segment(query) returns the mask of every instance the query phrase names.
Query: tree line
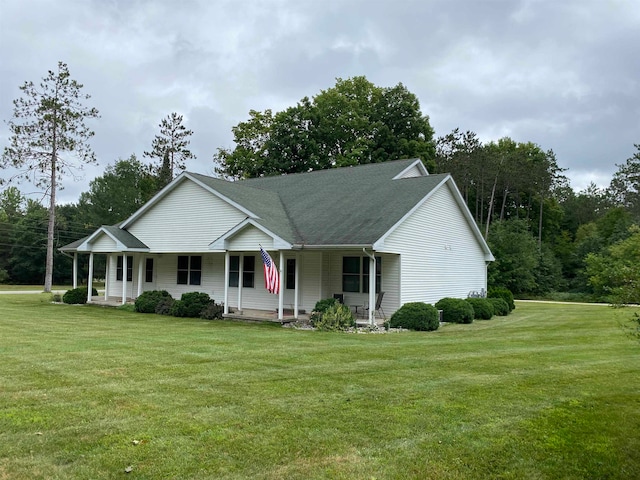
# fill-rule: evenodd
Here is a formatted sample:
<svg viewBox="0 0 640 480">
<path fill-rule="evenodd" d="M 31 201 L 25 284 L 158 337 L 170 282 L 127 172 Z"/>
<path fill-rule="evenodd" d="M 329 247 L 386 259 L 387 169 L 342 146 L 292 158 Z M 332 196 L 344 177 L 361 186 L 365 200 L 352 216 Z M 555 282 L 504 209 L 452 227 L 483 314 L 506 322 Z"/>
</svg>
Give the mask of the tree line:
<svg viewBox="0 0 640 480">
<path fill-rule="evenodd" d="M 233 127 L 234 148 L 219 148 L 212 157 L 215 174 L 235 181 L 258 176 L 287 174 L 406 158 L 420 158 L 431 173 L 451 173 L 480 230 L 486 238 L 497 260 L 489 266 L 489 285 L 508 288 L 518 296 L 556 296 L 617 301 L 639 301 L 640 236 L 640 145 L 634 145 L 638 151 L 618 167 L 607 189 L 592 185 L 578 193 L 572 189 L 552 150 L 546 150 L 532 142 L 519 142 L 507 137 L 483 143 L 474 132 L 458 129 L 437 138 L 415 95 L 401 83 L 388 89 L 376 86 L 363 77 L 347 79 L 337 79 L 335 85 L 280 112 L 250 110 L 248 119 Z M 4 149 L 2 166 L 21 167 L 22 178 L 38 179 L 49 199 L 49 209 L 24 197 L 10 182 L 0 195 L 0 282 L 38 283 L 48 276 L 47 245 L 53 244 L 51 278 L 58 283 L 68 283 L 71 272 L 70 259 L 57 251 L 58 247 L 91 233 L 102 224 L 114 224 L 128 217 L 186 167 L 184 161 L 195 158 L 188 148 L 191 133 L 176 112 L 160 121 L 160 133 L 151 141 L 151 149 L 142 155 L 152 163 L 141 162 L 135 154 L 107 166 L 103 175 L 94 179 L 75 205 L 55 205 L 55 187 L 71 155 L 78 157 L 80 165 L 95 160 L 86 141 L 94 134 L 84 124 L 84 120 L 98 116 L 96 109 L 65 109 L 69 101 L 90 98 L 79 93 L 82 86 L 70 80 L 66 65 L 60 63 L 58 73 L 51 72 L 42 82 L 50 88 L 46 95 L 27 81 L 21 88 L 28 100 L 14 100 L 14 118 L 8 122 L 12 133 L 9 146 Z M 72 98 L 54 98 L 58 82 L 66 83 Z M 56 140 L 37 129 L 49 132 L 59 130 Z M 34 158 L 32 151 L 45 152 L 44 157 Z"/>
</svg>

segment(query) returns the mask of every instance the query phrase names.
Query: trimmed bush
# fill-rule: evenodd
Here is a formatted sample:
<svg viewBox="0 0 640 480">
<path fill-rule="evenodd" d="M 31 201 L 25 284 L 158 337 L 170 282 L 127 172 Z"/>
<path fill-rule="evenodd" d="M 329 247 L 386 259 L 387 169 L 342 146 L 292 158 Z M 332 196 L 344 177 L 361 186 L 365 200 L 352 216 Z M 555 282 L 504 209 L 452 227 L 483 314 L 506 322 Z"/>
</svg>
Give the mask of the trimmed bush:
<svg viewBox="0 0 640 480">
<path fill-rule="evenodd" d="M 166 290 L 154 290 L 152 291 L 146 291 L 141 294 L 135 301 L 135 311 L 142 313 L 156 313 L 156 309 L 161 300 L 172 297 Z"/>
<path fill-rule="evenodd" d="M 439 315 L 438 310 L 432 305 L 421 302 L 413 302 L 405 304 L 392 315 L 388 323 L 389 328 L 402 328 L 419 331 L 433 331 L 439 329 Z"/>
<path fill-rule="evenodd" d="M 222 319 L 223 317 L 224 308 L 222 304 L 218 304 L 213 300 L 200 312 L 200 318 L 209 320 L 218 319 Z"/>
<path fill-rule="evenodd" d="M 320 321 L 322 316 L 328 309 L 332 307 L 337 303 L 337 299 L 333 298 L 326 298 L 328 299 L 319 300 L 316 304 L 310 316 L 310 322 L 314 327 L 316 322 Z"/>
<path fill-rule="evenodd" d="M 492 304 L 494 311 L 495 315 L 500 316 L 507 316 L 509 313 L 509 307 L 507 303 L 503 298 L 494 297 L 485 299 Z"/>
<path fill-rule="evenodd" d="M 86 304 L 87 300 L 88 287 L 80 287 L 78 288 L 69 290 L 65 292 L 62 298 L 62 302 L 69 304 Z M 94 288 L 92 288 L 92 296 L 98 296 L 98 291 Z"/>
<path fill-rule="evenodd" d="M 334 305 L 329 306 L 320 316 L 319 320 L 315 321 L 314 326 L 317 329 L 321 331 L 344 331 L 350 328 L 355 327 L 356 323 L 352 313 L 348 306 L 338 303 L 334 303 Z"/>
<path fill-rule="evenodd" d="M 443 311 L 443 322 L 464 323 L 473 323 L 474 315 L 473 307 L 466 301 L 462 299 L 446 297 L 437 302 L 435 305 L 436 308 Z"/>
<path fill-rule="evenodd" d="M 200 314 L 211 301 L 211 300 L 208 294 L 199 292 L 190 292 L 182 294 L 181 299 L 176 301 L 171 308 L 171 315 L 178 317 L 198 318 Z"/>
<path fill-rule="evenodd" d="M 512 293 L 509 289 L 501 287 L 492 287 L 488 289 L 487 298 L 502 298 L 507 304 L 509 308 L 509 311 L 513 311 L 515 308 L 514 298 Z"/>
<path fill-rule="evenodd" d="M 161 315 L 171 315 L 171 310 L 176 300 L 169 296 L 164 298 L 160 300 L 156 306 L 155 313 Z"/>
<path fill-rule="evenodd" d="M 472 306 L 474 313 L 474 318 L 477 319 L 488 320 L 492 318 L 494 314 L 494 310 L 492 304 L 485 298 L 467 298 L 466 301 L 468 303 Z"/>
</svg>

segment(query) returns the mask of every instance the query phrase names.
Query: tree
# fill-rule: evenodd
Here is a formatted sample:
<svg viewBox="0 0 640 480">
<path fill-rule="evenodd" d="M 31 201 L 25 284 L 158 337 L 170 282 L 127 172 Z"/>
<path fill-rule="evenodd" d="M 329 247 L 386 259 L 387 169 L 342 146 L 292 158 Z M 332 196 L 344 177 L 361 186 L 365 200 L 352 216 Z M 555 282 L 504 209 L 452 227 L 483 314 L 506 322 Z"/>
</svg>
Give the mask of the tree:
<svg viewBox="0 0 640 480">
<path fill-rule="evenodd" d="M 169 161 L 169 181 L 173 179 L 177 170 L 185 170 L 185 161 L 191 159 L 196 159 L 195 155 L 187 148 L 190 142 L 189 137 L 194 133 L 183 125 L 183 116 L 173 112 L 162 120 L 159 125 L 160 129 L 160 135 L 156 135 L 152 142 L 152 148 L 150 152 L 144 152 L 144 157 L 156 158 L 160 161 L 156 169 L 160 174 L 163 167 L 163 163 L 167 154 Z"/>
<path fill-rule="evenodd" d="M 13 101 L 14 107 L 13 118 L 8 123 L 11 134 L 10 145 L 4 149 L 1 166 L 5 168 L 9 166 L 17 169 L 18 173 L 8 180 L 27 180 L 44 189 L 44 194 L 49 197 L 45 275 L 44 280 L 44 292 L 51 292 L 54 261 L 54 250 L 55 211 L 56 194 L 63 176 L 70 175 L 76 178 L 76 170 L 82 169 L 83 165 L 96 162 L 95 156 L 87 141 L 95 134 L 87 126 L 84 120 L 98 117 L 98 111 L 94 108 L 84 107 L 83 102 L 91 97 L 81 93 L 83 85 L 71 79 L 66 63 L 59 62 L 57 72 L 49 71 L 38 87 L 31 82 L 26 82 L 20 88 L 24 96 Z"/>
<path fill-rule="evenodd" d="M 403 158 L 421 158 L 429 170 L 434 171 L 435 148 L 432 141 L 433 131 L 429 124 L 428 117 L 422 115 L 417 97 L 400 84 L 390 88 L 379 88 L 362 76 L 345 80 L 338 78 L 334 87 L 323 91 L 311 99 L 305 97 L 294 106 L 274 115 L 270 109 L 264 112 L 250 111 L 250 119 L 237 125 L 232 129 L 236 146 L 233 150 L 219 148 L 214 157 L 217 172 L 225 177 L 241 178 L 302 172 L 337 167 L 380 162 Z"/>
<path fill-rule="evenodd" d="M 81 194 L 78 204 L 84 223 L 94 228 L 104 224 L 111 225 L 126 219 L 152 197 L 157 190 L 157 178 L 151 174 L 146 166 L 136 159 L 135 154 L 126 160 L 119 160 L 114 164 L 107 167 L 104 174 L 90 182 L 89 191 Z"/>
<path fill-rule="evenodd" d="M 488 282 L 490 286 L 507 288 L 515 294 L 535 291 L 537 286 L 535 272 L 538 268 L 540 259 L 537 245 L 535 240 L 528 228 L 526 221 L 518 219 L 492 223 L 488 239 L 488 243 L 496 260 L 490 263 L 488 269 Z"/>
<path fill-rule="evenodd" d="M 611 300 L 619 304 L 640 303 L 640 263 L 640 226 L 634 225 L 630 227 L 628 237 L 610 246 L 602 254 L 589 254 L 586 259 L 588 280 L 598 293 L 611 295 Z"/>
<path fill-rule="evenodd" d="M 640 144 L 634 144 L 638 151 L 622 165 L 617 165 L 618 170 L 614 175 L 609 187 L 609 191 L 615 203 L 626 208 L 632 215 L 635 221 L 640 221 Z"/>
</svg>

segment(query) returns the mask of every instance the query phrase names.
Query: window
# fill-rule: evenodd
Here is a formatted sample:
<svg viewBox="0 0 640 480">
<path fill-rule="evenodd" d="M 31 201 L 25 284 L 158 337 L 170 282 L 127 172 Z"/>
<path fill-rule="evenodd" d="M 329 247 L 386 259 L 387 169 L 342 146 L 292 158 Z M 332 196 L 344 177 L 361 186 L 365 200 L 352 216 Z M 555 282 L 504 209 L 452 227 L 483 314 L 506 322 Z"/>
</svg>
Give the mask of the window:
<svg viewBox="0 0 640 480">
<path fill-rule="evenodd" d="M 369 269 L 370 265 L 368 257 L 363 257 L 363 278 L 362 289 L 363 293 L 369 293 Z M 376 256 L 376 269 L 375 288 L 375 292 L 378 293 L 380 292 L 381 280 L 381 257 Z"/>
<path fill-rule="evenodd" d="M 151 258 L 147 258 L 146 260 L 145 281 L 146 282 L 148 283 L 153 282 L 153 259 Z"/>
<path fill-rule="evenodd" d="M 244 256 L 243 263 L 243 287 L 254 288 L 255 276 L 255 256 Z"/>
<path fill-rule="evenodd" d="M 239 262 L 240 256 L 230 256 L 229 282 L 229 287 L 238 287 L 239 283 Z"/>
<path fill-rule="evenodd" d="M 360 292 L 360 257 L 345 257 L 343 259 L 343 284 L 342 288 L 343 292 Z"/>
<path fill-rule="evenodd" d="M 202 264 L 202 256 L 178 256 L 177 277 L 177 284 L 199 285 L 201 284 Z"/>
<path fill-rule="evenodd" d="M 287 259 L 286 264 L 286 289 L 295 289 L 295 279 L 296 259 Z"/>
<path fill-rule="evenodd" d="M 123 256 L 117 256 L 116 281 L 123 281 Z M 133 275 L 133 256 L 127 256 L 127 273 L 126 277 L 127 281 L 132 281 Z"/>
<path fill-rule="evenodd" d="M 343 292 L 364 293 L 369 293 L 369 257 L 355 257 L 345 256 L 343 259 L 343 273 L 342 288 Z M 381 286 L 381 257 L 376 256 L 376 293 L 380 292 Z"/>
<path fill-rule="evenodd" d="M 242 279 L 243 277 L 242 287 L 254 288 L 255 282 L 255 256 L 243 256 L 243 272 Z M 230 256 L 229 283 L 229 287 L 238 287 L 239 283 L 240 265 L 240 256 Z"/>
</svg>

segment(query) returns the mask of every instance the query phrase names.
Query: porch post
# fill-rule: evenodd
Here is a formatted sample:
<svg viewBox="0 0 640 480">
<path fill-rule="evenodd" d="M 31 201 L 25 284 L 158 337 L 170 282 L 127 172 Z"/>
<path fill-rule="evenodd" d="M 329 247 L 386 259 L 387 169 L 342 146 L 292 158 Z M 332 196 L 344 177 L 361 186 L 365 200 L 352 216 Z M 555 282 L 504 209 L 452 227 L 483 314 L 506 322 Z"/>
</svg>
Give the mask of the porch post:
<svg viewBox="0 0 640 480">
<path fill-rule="evenodd" d="M 282 283 L 282 273 L 284 269 L 284 257 L 282 252 L 280 249 L 279 254 L 279 288 L 278 311 L 278 319 L 283 321 L 283 316 L 284 294 L 284 289 Z"/>
<path fill-rule="evenodd" d="M 74 252 L 73 259 L 73 289 L 76 289 L 77 287 L 78 264 L 78 256 L 77 252 Z"/>
<path fill-rule="evenodd" d="M 242 293 L 243 281 L 244 255 L 239 255 L 239 265 L 238 288 L 238 296 L 237 301 L 238 309 L 238 313 L 242 314 Z"/>
<path fill-rule="evenodd" d="M 375 286 L 376 280 L 376 264 L 375 257 L 373 254 L 369 259 L 369 316 L 368 320 L 370 325 L 374 325 L 375 321 L 376 292 Z"/>
<path fill-rule="evenodd" d="M 109 284 L 110 264 L 111 258 L 111 254 L 107 254 L 106 256 L 105 275 L 105 282 L 104 289 L 105 287 L 104 300 L 107 301 L 108 299 Z"/>
<path fill-rule="evenodd" d="M 123 252 L 123 256 L 122 287 L 122 297 L 121 301 L 122 305 L 126 304 L 127 284 L 127 271 L 128 267 L 127 262 L 127 251 Z"/>
<path fill-rule="evenodd" d="M 145 259 L 145 255 L 141 254 L 139 256 L 138 283 L 137 288 L 137 293 L 136 297 L 140 296 L 142 292 L 143 278 L 143 267 Z"/>
<path fill-rule="evenodd" d="M 299 312 L 299 255 L 300 254 L 296 253 L 295 258 L 295 266 L 294 301 L 294 318 L 298 318 Z M 285 280 L 286 283 L 286 277 Z"/>
<path fill-rule="evenodd" d="M 89 304 L 92 300 L 92 286 L 93 270 L 94 254 L 95 253 L 91 252 L 89 258 L 89 267 L 87 285 L 87 301 Z"/>
<path fill-rule="evenodd" d="M 224 307 L 223 314 L 229 314 L 228 289 L 230 269 L 230 255 L 228 249 L 225 252 L 225 263 L 224 286 Z"/>
</svg>

